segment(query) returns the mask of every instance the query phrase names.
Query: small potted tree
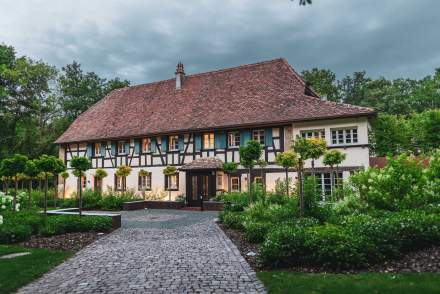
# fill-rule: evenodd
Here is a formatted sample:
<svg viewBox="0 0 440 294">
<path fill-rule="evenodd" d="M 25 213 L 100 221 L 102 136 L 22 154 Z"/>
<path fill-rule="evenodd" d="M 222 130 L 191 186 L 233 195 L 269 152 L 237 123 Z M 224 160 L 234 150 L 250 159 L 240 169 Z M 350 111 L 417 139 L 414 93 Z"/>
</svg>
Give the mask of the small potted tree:
<svg viewBox="0 0 440 294">
<path fill-rule="evenodd" d="M 23 173 L 26 167 L 26 163 L 28 159 L 25 155 L 16 154 L 15 155 L 9 158 L 4 159 L 2 162 L 1 171 L 2 169 L 2 174 L 14 180 L 14 184 L 13 207 L 14 213 L 17 209 L 17 195 L 18 189 L 19 175 Z"/>
<path fill-rule="evenodd" d="M 51 177 L 60 173 L 64 171 L 65 169 L 64 163 L 58 158 L 54 156 L 47 155 L 43 155 L 37 160 L 36 164 L 38 169 L 41 173 L 44 173 L 44 180 L 45 184 L 44 193 L 44 212 L 46 216 L 47 214 L 47 206 L 48 186 L 48 181 L 49 177 Z"/>
<path fill-rule="evenodd" d="M 79 215 L 82 216 L 82 192 L 81 177 L 84 175 L 85 171 L 86 171 L 92 167 L 91 163 L 89 159 L 85 157 L 81 157 L 75 156 L 71 159 L 71 167 L 73 168 L 74 172 L 73 172 L 76 177 L 77 176 L 79 193 L 78 192 L 79 198 Z"/>
<path fill-rule="evenodd" d="M 171 176 L 177 173 L 177 171 L 176 167 L 172 166 L 168 166 L 163 170 L 163 174 L 168 177 L 168 185 L 169 197 L 169 201 L 171 201 Z"/>
<path fill-rule="evenodd" d="M 310 151 L 312 147 L 312 144 L 310 144 L 310 139 L 298 137 L 294 142 L 292 147 L 294 151 L 298 154 L 298 161 L 297 166 L 298 172 L 298 184 L 300 204 L 300 216 L 302 217 L 304 214 L 304 210 L 305 206 L 304 201 L 304 189 L 303 185 L 304 173 L 304 164 L 306 160 L 311 158 L 311 154 Z"/>
</svg>

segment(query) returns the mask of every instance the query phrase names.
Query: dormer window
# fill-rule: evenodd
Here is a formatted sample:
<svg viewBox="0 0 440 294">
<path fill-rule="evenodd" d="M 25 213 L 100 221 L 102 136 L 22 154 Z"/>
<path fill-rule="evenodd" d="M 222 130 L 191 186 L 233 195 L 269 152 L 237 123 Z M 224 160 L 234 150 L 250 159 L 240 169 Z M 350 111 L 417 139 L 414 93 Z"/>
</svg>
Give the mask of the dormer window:
<svg viewBox="0 0 440 294">
<path fill-rule="evenodd" d="M 147 153 L 151 152 L 151 138 L 144 138 L 142 141 L 142 151 L 143 153 Z"/>
<path fill-rule="evenodd" d="M 101 156 L 104 154 L 101 154 L 101 143 L 95 143 L 94 146 L 94 155 L 97 156 Z"/>
<path fill-rule="evenodd" d="M 126 154 L 127 152 L 126 148 L 124 147 L 126 146 L 124 141 L 120 141 L 119 143 L 118 141 L 118 153 L 119 155 Z"/>
</svg>

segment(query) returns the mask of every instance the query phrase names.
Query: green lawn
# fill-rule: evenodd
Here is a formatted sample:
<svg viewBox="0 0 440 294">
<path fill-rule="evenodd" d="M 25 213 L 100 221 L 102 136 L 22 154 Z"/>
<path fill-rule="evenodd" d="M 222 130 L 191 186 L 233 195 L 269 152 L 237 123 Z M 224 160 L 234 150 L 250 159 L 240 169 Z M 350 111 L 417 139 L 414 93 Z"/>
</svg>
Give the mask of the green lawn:
<svg viewBox="0 0 440 294">
<path fill-rule="evenodd" d="M 347 293 L 353 294 L 362 293 L 368 294 L 377 293 L 397 293 L 401 294 L 410 293 L 440 293 L 440 274 L 423 273 L 391 274 L 367 273 L 347 275 L 343 274 L 311 274 L 290 272 L 272 271 L 270 272 L 259 272 L 258 275 L 265 285 L 269 293 L 293 293 L 298 294 L 305 293 L 309 294 L 318 293 L 336 293 L 340 294 Z"/>
<path fill-rule="evenodd" d="M 0 293 L 11 293 L 42 275 L 53 267 L 59 264 L 67 258 L 71 256 L 71 252 L 50 251 L 46 249 L 32 249 L 10 246 L 0 246 L 0 256 L 6 254 L 29 251 L 32 254 L 24 256 L 8 259 L 0 259 Z"/>
</svg>

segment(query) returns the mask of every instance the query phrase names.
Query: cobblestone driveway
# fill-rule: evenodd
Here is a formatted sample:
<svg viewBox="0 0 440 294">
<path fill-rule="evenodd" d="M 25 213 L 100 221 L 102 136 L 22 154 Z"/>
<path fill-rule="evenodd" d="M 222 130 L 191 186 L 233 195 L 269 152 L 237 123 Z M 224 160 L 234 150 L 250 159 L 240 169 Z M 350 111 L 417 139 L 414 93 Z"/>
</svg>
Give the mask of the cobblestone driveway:
<svg viewBox="0 0 440 294">
<path fill-rule="evenodd" d="M 21 289 L 19 293 L 188 293 L 265 293 L 263 286 L 231 241 L 223 233 L 214 222 L 217 212 L 197 212 L 170 210 L 144 210 L 146 211 L 123 212 L 123 221 L 122 228 L 79 251 L 75 256 L 45 275 L 40 279 Z"/>
</svg>

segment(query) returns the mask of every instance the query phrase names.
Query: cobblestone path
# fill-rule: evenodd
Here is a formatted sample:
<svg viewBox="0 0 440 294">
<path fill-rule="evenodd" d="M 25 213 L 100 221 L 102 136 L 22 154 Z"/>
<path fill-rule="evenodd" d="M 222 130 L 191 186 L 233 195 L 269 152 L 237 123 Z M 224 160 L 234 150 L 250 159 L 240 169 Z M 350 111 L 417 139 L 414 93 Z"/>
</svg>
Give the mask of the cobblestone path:
<svg viewBox="0 0 440 294">
<path fill-rule="evenodd" d="M 142 210 L 144 211 L 123 212 L 122 220 L 122 228 L 98 240 L 77 253 L 74 257 L 55 268 L 38 280 L 21 289 L 18 293 L 184 293 L 265 293 L 264 287 L 232 242 L 228 239 L 214 221 L 218 214 L 214 212 L 200 212 L 169 210 Z"/>
</svg>

